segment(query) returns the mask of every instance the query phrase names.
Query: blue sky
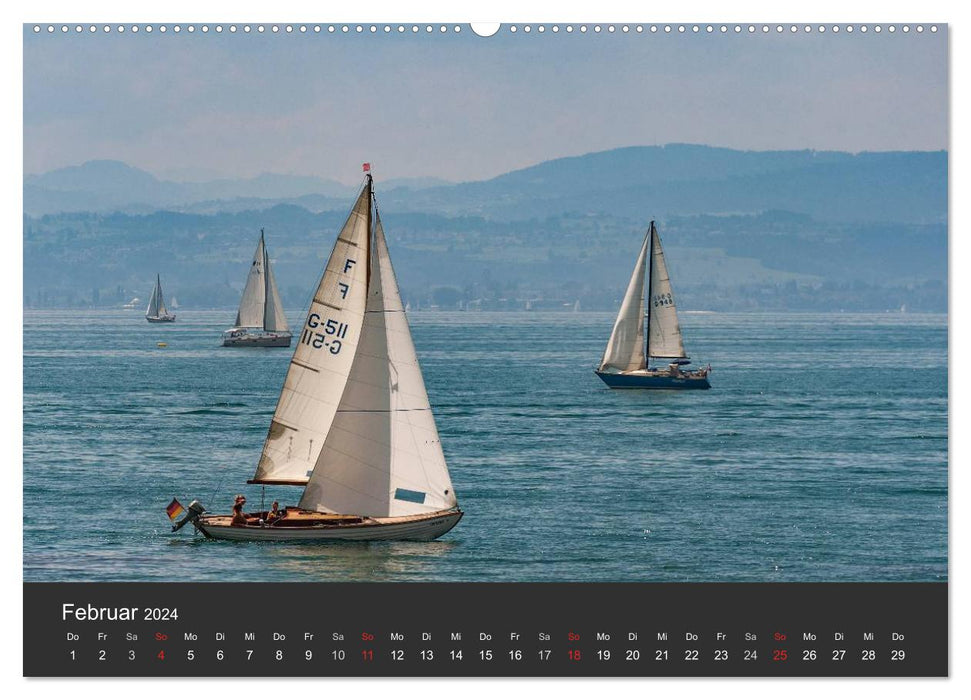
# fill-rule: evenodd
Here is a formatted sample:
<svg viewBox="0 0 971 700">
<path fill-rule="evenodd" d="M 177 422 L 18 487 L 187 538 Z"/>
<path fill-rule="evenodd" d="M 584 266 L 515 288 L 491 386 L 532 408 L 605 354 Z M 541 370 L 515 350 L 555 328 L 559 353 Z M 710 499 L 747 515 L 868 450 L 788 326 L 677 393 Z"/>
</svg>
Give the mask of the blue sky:
<svg viewBox="0 0 971 700">
<path fill-rule="evenodd" d="M 173 178 L 243 177 L 265 172 L 308 174 L 356 182 L 362 161 L 371 160 L 381 177 L 437 176 L 453 180 L 482 179 L 548 159 L 623 146 L 689 142 L 748 149 L 910 150 L 948 148 L 946 32 L 805 34 L 612 33 L 510 33 L 506 28 L 491 39 L 474 36 L 464 24 L 462 33 L 321 34 L 195 33 L 35 33 L 24 28 L 24 169 L 30 174 L 101 158 L 119 159 L 154 173 Z"/>
</svg>

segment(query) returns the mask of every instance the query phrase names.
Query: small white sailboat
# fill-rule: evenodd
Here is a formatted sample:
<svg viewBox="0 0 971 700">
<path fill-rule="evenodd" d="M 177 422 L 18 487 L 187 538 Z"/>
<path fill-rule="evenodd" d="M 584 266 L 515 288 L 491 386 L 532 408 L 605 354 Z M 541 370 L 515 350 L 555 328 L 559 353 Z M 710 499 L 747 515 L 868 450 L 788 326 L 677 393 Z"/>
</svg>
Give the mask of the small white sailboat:
<svg viewBox="0 0 971 700">
<path fill-rule="evenodd" d="M 261 229 L 259 242 L 252 261 L 234 326 L 223 333 L 223 346 L 266 347 L 290 347 L 292 336 L 289 329 L 270 264 L 269 256 L 266 248 L 263 229 Z"/>
<path fill-rule="evenodd" d="M 335 244 L 309 308 L 251 484 L 303 486 L 299 505 L 272 512 L 243 513 L 239 505 L 232 515 L 209 515 L 196 500 L 185 510 L 174 500 L 168 513 L 187 514 L 173 529 L 189 523 L 209 538 L 256 541 L 399 540 L 433 540 L 453 528 L 461 517 L 423 380 L 376 207 L 372 208 L 372 180 L 370 174 Z"/>
<path fill-rule="evenodd" d="M 595 372 L 610 388 L 639 389 L 710 389 L 708 377 L 710 366 L 695 370 L 682 369 L 691 361 L 686 355 L 671 284 L 660 240 L 652 220 L 640 252 L 628 287 L 599 367 Z M 668 360 L 668 366 L 664 368 L 651 368 L 648 361 L 652 358 Z M 647 297 L 649 304 L 645 322 L 645 276 L 647 276 Z"/>
<path fill-rule="evenodd" d="M 176 318 L 175 314 L 170 314 L 167 309 L 164 302 L 160 280 L 160 276 L 157 274 L 157 280 L 148 306 L 146 312 L 146 320 L 150 323 L 174 322 Z"/>
</svg>

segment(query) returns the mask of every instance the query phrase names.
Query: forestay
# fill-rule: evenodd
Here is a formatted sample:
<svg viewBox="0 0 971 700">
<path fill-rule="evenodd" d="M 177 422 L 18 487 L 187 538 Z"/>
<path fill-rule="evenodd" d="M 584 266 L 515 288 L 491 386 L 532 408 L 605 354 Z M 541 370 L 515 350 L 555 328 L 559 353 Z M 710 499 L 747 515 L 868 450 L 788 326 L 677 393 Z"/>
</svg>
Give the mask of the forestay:
<svg viewBox="0 0 971 700">
<path fill-rule="evenodd" d="M 686 357 L 671 284 L 665 261 L 660 239 L 652 223 L 651 230 L 653 241 L 652 245 L 648 321 L 648 354 L 652 357 L 679 359 Z"/>
<path fill-rule="evenodd" d="M 280 483 L 303 484 L 308 481 L 333 420 L 348 377 L 360 337 L 366 300 L 369 245 L 371 182 L 369 177 L 336 241 L 312 301 L 293 355 L 253 482 L 267 484 Z"/>
<path fill-rule="evenodd" d="M 642 370 L 646 365 L 644 338 L 644 289 L 646 261 L 650 240 L 650 231 L 643 242 L 623 301 L 605 350 L 600 367 L 601 371 L 610 368 L 620 371 Z"/>
<path fill-rule="evenodd" d="M 451 508 L 457 504 L 386 244 L 379 218 L 375 228 L 367 311 L 355 360 L 336 416 L 299 505 L 308 510 L 372 516 L 395 516 L 425 513 Z"/>
</svg>

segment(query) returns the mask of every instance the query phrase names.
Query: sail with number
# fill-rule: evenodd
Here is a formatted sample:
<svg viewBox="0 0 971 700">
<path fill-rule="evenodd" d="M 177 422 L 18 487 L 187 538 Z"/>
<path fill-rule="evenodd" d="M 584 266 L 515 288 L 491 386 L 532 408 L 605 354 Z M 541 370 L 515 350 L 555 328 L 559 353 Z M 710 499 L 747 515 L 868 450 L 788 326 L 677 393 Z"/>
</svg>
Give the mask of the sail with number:
<svg viewBox="0 0 971 700">
<path fill-rule="evenodd" d="M 333 421 L 351 369 L 364 321 L 368 276 L 369 244 L 371 221 L 371 183 L 368 179 L 338 237 L 313 298 L 292 358 L 284 384 L 252 483 L 303 485 L 309 480 Z M 282 319 L 282 311 L 273 310 Z"/>
<path fill-rule="evenodd" d="M 650 281 L 648 299 L 648 326 L 647 353 L 650 357 L 680 359 L 686 359 L 686 355 L 671 284 L 666 265 L 660 239 L 652 222 L 649 235 L 652 241 Z"/>
<path fill-rule="evenodd" d="M 246 282 L 234 326 L 241 328 L 261 328 L 266 331 L 281 332 L 288 332 L 289 330 L 271 268 L 264 238 L 264 233 L 261 228 L 261 233 Z"/>
<path fill-rule="evenodd" d="M 635 264 L 634 269 L 600 365 L 600 371 L 611 369 L 619 371 L 628 371 L 642 369 L 646 366 L 644 323 L 644 294 L 646 261 L 650 247 L 651 235 L 650 230 L 645 238 Z"/>
<path fill-rule="evenodd" d="M 395 277 L 380 219 L 376 217 L 365 318 L 351 371 L 336 414 L 299 505 L 305 509 L 328 513 L 354 513 L 374 517 L 403 516 L 434 512 L 456 507 L 456 500 Z"/>
<path fill-rule="evenodd" d="M 388 540 L 431 541 L 451 530 L 465 515 L 458 507 L 388 251 L 384 231 L 374 203 L 370 163 L 364 163 L 365 184 L 338 237 L 315 292 L 291 361 L 252 484 L 296 484 L 305 487 L 298 505 L 246 513 L 244 495 L 236 497 L 232 515 L 209 514 L 199 501 L 192 501 L 173 532 L 190 523 L 207 538 L 241 541 L 275 541 Z M 174 499 L 166 513 L 184 511 Z"/>
<path fill-rule="evenodd" d="M 169 316 L 168 310 L 165 305 L 160 282 L 160 276 L 157 274 L 157 280 L 150 299 L 146 312 L 146 317 L 159 318 Z"/>
</svg>

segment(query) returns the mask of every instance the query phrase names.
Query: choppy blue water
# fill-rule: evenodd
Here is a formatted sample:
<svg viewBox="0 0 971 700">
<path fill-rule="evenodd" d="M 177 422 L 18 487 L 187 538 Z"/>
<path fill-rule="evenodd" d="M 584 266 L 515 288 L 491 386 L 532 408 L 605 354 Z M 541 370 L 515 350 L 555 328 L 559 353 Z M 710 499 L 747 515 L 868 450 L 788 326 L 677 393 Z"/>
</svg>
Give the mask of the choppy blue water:
<svg viewBox="0 0 971 700">
<path fill-rule="evenodd" d="M 709 392 L 611 391 L 592 374 L 613 323 L 612 314 L 410 313 L 413 333 L 464 520 L 440 541 L 428 543 L 263 544 L 207 541 L 187 530 L 172 536 L 164 509 L 172 497 L 198 498 L 211 510 L 228 511 L 234 493 L 248 493 L 250 506 L 260 502 L 260 487 L 243 485 L 254 469 L 290 356 L 290 350 L 221 348 L 218 339 L 233 313 L 181 311 L 175 325 L 148 325 L 139 312 L 24 312 L 24 576 L 26 580 L 591 581 L 882 581 L 947 580 L 947 317 L 938 315 L 799 315 L 685 314 L 682 319 L 689 352 L 714 368 Z M 293 505 L 300 496 L 295 487 L 275 487 L 265 495 Z"/>
</svg>

